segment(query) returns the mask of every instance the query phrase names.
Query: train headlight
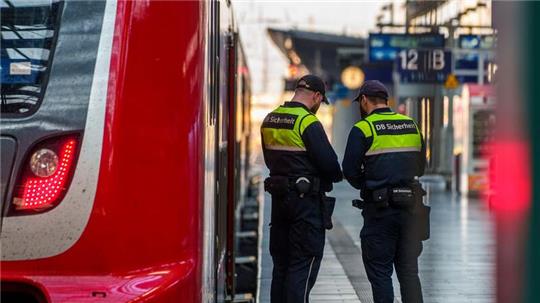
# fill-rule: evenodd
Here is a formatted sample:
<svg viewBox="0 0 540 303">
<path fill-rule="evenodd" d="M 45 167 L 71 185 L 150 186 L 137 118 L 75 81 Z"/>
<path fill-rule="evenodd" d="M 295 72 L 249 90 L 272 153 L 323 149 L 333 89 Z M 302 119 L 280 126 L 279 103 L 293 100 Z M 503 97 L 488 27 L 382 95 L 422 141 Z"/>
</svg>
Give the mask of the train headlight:
<svg viewBox="0 0 540 303">
<path fill-rule="evenodd" d="M 44 178 L 52 176 L 56 171 L 58 167 L 58 162 L 59 162 L 57 154 L 53 151 L 46 148 L 42 148 L 35 152 L 31 157 L 30 163 L 30 167 L 32 171 L 36 176 Z"/>
</svg>

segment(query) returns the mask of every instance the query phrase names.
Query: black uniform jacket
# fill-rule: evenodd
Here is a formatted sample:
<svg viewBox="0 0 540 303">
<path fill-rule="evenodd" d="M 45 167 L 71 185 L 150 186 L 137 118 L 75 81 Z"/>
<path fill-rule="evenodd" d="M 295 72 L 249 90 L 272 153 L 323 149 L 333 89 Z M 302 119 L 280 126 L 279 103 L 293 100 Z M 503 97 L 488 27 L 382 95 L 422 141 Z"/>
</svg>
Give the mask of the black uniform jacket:
<svg viewBox="0 0 540 303">
<path fill-rule="evenodd" d="M 376 189 L 394 185 L 399 186 L 405 182 L 413 180 L 415 176 L 419 176 L 423 175 L 426 162 L 426 150 L 423 138 L 421 152 L 409 152 L 391 153 L 373 156 L 366 158 L 365 155 L 369 149 L 373 141 L 373 137 L 366 138 L 361 130 L 357 127 L 353 127 L 350 132 L 342 164 L 344 176 L 349 183 L 357 189 Z M 390 108 L 381 108 L 373 111 L 373 113 L 379 113 L 392 112 Z M 367 169 L 363 165 L 367 166 Z"/>
<path fill-rule="evenodd" d="M 295 152 L 289 151 L 269 150 L 264 147 L 264 141 L 262 141 L 264 160 L 267 166 L 270 170 L 270 176 L 288 176 L 293 177 L 308 176 L 319 177 L 321 180 L 321 189 L 326 192 L 331 191 L 333 182 L 338 182 L 342 180 L 342 172 L 335 152 L 332 147 L 320 122 L 314 122 L 305 129 L 301 136 L 307 151 Z M 290 101 L 284 104 L 285 107 L 303 107 L 309 111 L 302 103 Z"/>
</svg>

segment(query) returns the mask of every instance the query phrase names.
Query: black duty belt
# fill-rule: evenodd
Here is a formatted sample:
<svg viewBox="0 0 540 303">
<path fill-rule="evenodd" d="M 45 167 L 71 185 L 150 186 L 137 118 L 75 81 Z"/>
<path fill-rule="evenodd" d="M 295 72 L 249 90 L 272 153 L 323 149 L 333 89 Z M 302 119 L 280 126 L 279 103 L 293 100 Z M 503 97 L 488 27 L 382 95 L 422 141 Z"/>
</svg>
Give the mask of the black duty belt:
<svg viewBox="0 0 540 303">
<path fill-rule="evenodd" d="M 316 177 L 310 176 L 288 177 L 290 176 L 272 176 L 265 179 L 264 184 L 264 189 L 271 194 L 278 196 L 282 196 L 286 195 L 289 191 L 296 191 L 302 196 L 309 193 L 320 193 L 320 179 Z"/>
<path fill-rule="evenodd" d="M 426 194 L 419 182 L 410 182 L 409 186 L 386 187 L 374 190 L 363 190 L 362 195 L 364 201 L 358 200 L 353 200 L 353 206 L 360 208 L 374 207 L 375 208 L 385 208 L 390 206 L 396 208 L 410 208 L 422 203 L 422 196 Z"/>
</svg>

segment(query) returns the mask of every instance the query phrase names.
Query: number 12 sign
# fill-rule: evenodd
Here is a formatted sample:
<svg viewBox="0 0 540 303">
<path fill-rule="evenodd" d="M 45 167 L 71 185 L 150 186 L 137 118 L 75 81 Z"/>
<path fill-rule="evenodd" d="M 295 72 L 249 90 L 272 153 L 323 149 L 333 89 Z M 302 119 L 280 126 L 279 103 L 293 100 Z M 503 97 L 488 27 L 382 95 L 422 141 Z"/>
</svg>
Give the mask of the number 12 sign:
<svg viewBox="0 0 540 303">
<path fill-rule="evenodd" d="M 452 58 L 450 51 L 445 51 L 442 49 L 402 49 L 396 58 L 395 63 L 396 69 L 400 76 L 400 81 L 404 83 L 443 83 L 451 72 Z"/>
</svg>

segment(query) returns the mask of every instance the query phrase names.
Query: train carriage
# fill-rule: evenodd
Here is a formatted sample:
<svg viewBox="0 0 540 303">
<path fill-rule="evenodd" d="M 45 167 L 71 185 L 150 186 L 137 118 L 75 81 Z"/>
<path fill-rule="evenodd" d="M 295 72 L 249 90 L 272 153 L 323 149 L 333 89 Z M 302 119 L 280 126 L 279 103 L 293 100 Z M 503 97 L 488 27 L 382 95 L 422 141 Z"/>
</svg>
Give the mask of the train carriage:
<svg viewBox="0 0 540 303">
<path fill-rule="evenodd" d="M 251 181 L 249 161 L 250 100 L 249 75 L 229 1 L 79 1 L 34 0 L 30 1 L 4 1 L 1 7 L 2 22 L 1 155 L 1 268 L 2 302 L 209 302 L 253 300 L 256 288 L 258 225 L 257 183 Z"/>
</svg>

